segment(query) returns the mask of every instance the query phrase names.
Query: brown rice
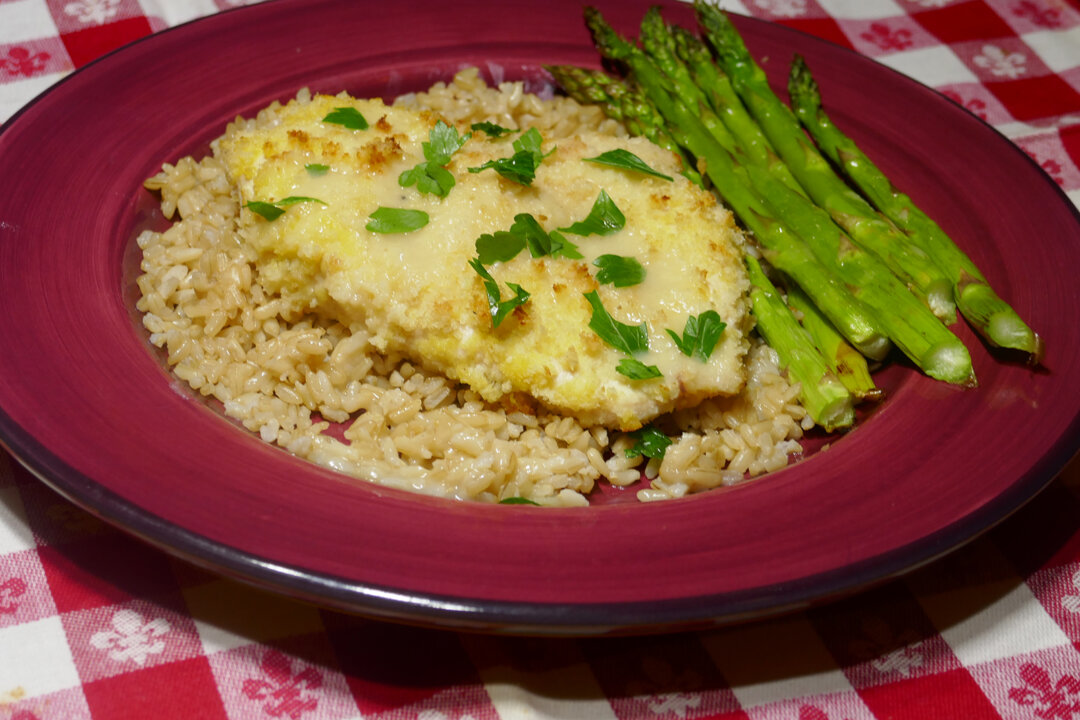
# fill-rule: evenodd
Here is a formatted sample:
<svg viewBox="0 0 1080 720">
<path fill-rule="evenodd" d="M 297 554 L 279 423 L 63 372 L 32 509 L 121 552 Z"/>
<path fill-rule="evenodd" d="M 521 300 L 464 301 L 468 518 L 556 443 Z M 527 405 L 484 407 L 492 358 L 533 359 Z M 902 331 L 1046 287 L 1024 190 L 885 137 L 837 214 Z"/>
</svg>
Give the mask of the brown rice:
<svg viewBox="0 0 1080 720">
<path fill-rule="evenodd" d="M 628 487 L 646 478 L 635 494 L 643 501 L 673 498 L 728 484 L 785 467 L 811 422 L 797 400 L 798 388 L 786 382 L 771 348 L 756 340 L 749 356 L 750 379 L 740 396 L 708 400 L 693 410 L 675 413 L 654 422 L 674 439 L 662 461 L 625 457 L 633 438 L 552 414 L 531 415 L 488 406 L 468 388 L 427 372 L 404 357 L 380 355 L 363 336 L 319 315 L 317 308 L 301 316 L 260 285 L 254 254 L 235 233 L 239 204 L 221 163 L 212 156 L 197 161 L 187 156 L 146 181 L 146 188 L 160 192 L 163 214 L 180 218 L 165 232 L 146 231 L 137 239 L 143 254 L 139 307 L 152 344 L 166 350 L 171 370 L 199 393 L 219 400 L 227 414 L 264 439 L 292 453 L 355 478 L 450 498 L 494 501 L 516 496 L 552 506 L 585 505 L 599 482 Z M 546 99 L 525 92 L 520 81 L 489 88 L 472 68 L 426 92 L 400 97 L 398 103 L 430 109 L 459 126 L 484 120 L 510 127 L 536 126 L 547 139 L 567 137 L 584 128 L 625 136 L 625 130 L 598 110 L 561 97 Z M 276 104 L 259 113 L 254 123 L 273 123 Z"/>
</svg>

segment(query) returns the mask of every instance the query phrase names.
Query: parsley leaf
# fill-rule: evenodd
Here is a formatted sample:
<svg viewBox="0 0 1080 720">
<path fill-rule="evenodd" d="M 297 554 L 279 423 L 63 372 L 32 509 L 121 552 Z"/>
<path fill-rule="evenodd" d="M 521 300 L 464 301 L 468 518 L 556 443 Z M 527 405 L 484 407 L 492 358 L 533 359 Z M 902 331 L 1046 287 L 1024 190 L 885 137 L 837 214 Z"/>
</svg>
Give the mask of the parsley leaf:
<svg viewBox="0 0 1080 720">
<path fill-rule="evenodd" d="M 625 224 L 625 217 L 605 190 L 601 190 L 585 220 L 574 223 L 570 226 L 559 230 L 579 235 L 585 236 L 593 234 L 605 236 L 621 230 Z"/>
<path fill-rule="evenodd" d="M 604 307 L 596 291 L 593 290 L 583 295 L 592 307 L 592 315 L 588 326 L 603 340 L 616 349 L 628 355 L 634 355 L 648 350 L 648 338 L 647 325 L 643 321 L 638 327 L 622 323 L 611 317 Z"/>
<path fill-rule="evenodd" d="M 411 169 L 401 173 L 398 181 L 400 186 L 405 187 L 416 185 L 420 192 L 426 194 L 433 194 L 439 197 L 445 197 L 456 183 L 454 175 L 444 168 L 434 163 L 427 161 L 418 164 Z"/>
<path fill-rule="evenodd" d="M 290 196 L 274 202 L 254 201 L 247 202 L 244 207 L 248 208 L 268 221 L 274 221 L 285 212 L 285 208 L 291 205 L 300 203 L 311 202 L 317 203 L 325 205 L 325 202 L 316 198 L 301 196 Z"/>
<path fill-rule="evenodd" d="M 522 185 L 530 185 L 535 176 L 536 162 L 534 156 L 530 153 L 516 152 L 513 156 L 488 161 L 479 166 L 468 168 L 470 173 L 477 173 L 487 169 L 493 169 L 500 175 L 512 181 Z"/>
<path fill-rule="evenodd" d="M 490 160 L 477 167 L 468 168 L 470 173 L 477 173 L 487 169 L 493 169 L 502 176 L 510 180 L 526 186 L 530 185 L 535 176 L 535 171 L 546 155 L 541 152 L 542 135 L 535 128 L 531 128 L 513 142 L 514 153 L 511 157 Z"/>
<path fill-rule="evenodd" d="M 403 188 L 415 185 L 420 192 L 445 197 L 456 183 L 455 176 L 443 167 L 448 164 L 453 154 L 458 151 L 472 134 L 460 135 L 455 127 L 449 125 L 440 119 L 429 133 L 429 140 L 421 143 L 425 161 L 399 175 L 399 183 Z"/>
<path fill-rule="evenodd" d="M 428 213 L 418 210 L 384 207 L 379 207 L 370 215 L 370 219 L 365 228 L 371 232 L 388 234 L 405 233 L 424 227 L 429 221 Z"/>
<path fill-rule="evenodd" d="M 667 449 L 673 441 L 662 432 L 650 424 L 630 434 L 635 440 L 635 444 L 624 451 L 627 458 L 642 456 L 651 458 L 662 459 Z"/>
<path fill-rule="evenodd" d="M 656 365 L 647 365 L 635 358 L 622 358 L 616 369 L 620 374 L 635 380 L 641 380 L 662 377 L 662 373 Z"/>
<path fill-rule="evenodd" d="M 341 125 L 349 129 L 356 130 L 368 129 L 368 123 L 361 113 L 356 108 L 347 106 L 345 107 L 337 107 L 323 118 L 323 122 Z"/>
<path fill-rule="evenodd" d="M 481 264 L 488 265 L 498 262 L 506 262 L 516 256 L 525 246 L 525 238 L 519 234 L 509 231 L 498 231 L 492 234 L 481 235 L 475 242 L 475 246 Z"/>
<path fill-rule="evenodd" d="M 499 138 L 509 133 L 514 132 L 514 130 L 490 122 L 484 121 L 471 124 L 470 129 L 483 132 L 490 137 L 495 138 Z"/>
<path fill-rule="evenodd" d="M 681 337 L 671 329 L 665 329 L 682 352 L 689 357 L 696 355 L 703 361 L 708 361 L 726 326 L 716 311 L 708 310 L 697 316 L 688 317 Z"/>
<path fill-rule="evenodd" d="M 599 255 L 592 263 L 600 269 L 596 276 L 597 281 L 602 284 L 611 284 L 617 287 L 626 287 L 641 283 L 644 279 L 646 274 L 645 268 L 634 258 L 609 254 Z"/>
<path fill-rule="evenodd" d="M 555 231 L 548 234 L 531 214 L 521 213 L 516 216 L 509 230 L 481 235 L 475 242 L 476 250 L 483 264 L 488 265 L 500 261 L 504 262 L 513 258 L 523 249 L 527 247 L 533 257 L 551 256 L 579 259 L 583 257 L 575 244 L 567 240 L 562 234 Z"/>
<path fill-rule="evenodd" d="M 248 208 L 268 221 L 272 221 L 284 214 L 285 210 L 271 203 L 260 201 L 250 201 L 243 206 Z"/>
<path fill-rule="evenodd" d="M 605 152 L 593 158 L 585 158 L 586 161 L 641 173 L 667 180 L 672 181 L 672 177 L 654 170 L 638 156 L 627 150 L 620 148 Z"/>
<path fill-rule="evenodd" d="M 529 299 L 530 294 L 519 285 L 514 283 L 507 283 L 508 287 L 516 293 L 514 297 L 506 301 L 502 301 L 501 292 L 497 283 L 478 258 L 469 259 L 469 264 L 482 279 L 487 297 L 493 328 L 497 328 L 502 322 L 513 310 L 522 305 Z"/>
<path fill-rule="evenodd" d="M 512 496 L 500 500 L 498 504 L 517 505 L 528 505 L 539 506 L 540 504 L 536 502 L 520 496 Z"/>
<path fill-rule="evenodd" d="M 553 256 L 580 259 L 582 256 L 575 245 L 558 232 L 547 233 L 533 216 L 527 213 L 521 213 L 516 216 L 510 231 L 522 236 L 533 257 Z"/>
<path fill-rule="evenodd" d="M 328 165 L 316 163 L 310 163 L 305 165 L 305 168 L 310 176 L 315 177 L 324 175 L 328 172 L 330 168 Z"/>
</svg>

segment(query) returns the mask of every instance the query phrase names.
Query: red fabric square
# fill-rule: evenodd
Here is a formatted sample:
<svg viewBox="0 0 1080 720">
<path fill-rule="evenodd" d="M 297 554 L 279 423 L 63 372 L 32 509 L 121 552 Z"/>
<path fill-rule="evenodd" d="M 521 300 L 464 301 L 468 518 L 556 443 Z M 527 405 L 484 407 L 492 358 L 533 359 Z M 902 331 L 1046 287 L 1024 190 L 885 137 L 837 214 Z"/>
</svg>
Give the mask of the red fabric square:
<svg viewBox="0 0 1080 720">
<path fill-rule="evenodd" d="M 88 706 L 95 718 L 152 718 L 156 720 L 187 720 L 194 717 L 203 720 L 227 719 L 227 715 L 216 688 L 215 679 L 205 658 L 199 658 L 157 666 L 87 683 L 83 687 Z"/>
<path fill-rule="evenodd" d="M 78 545 L 43 547 L 38 550 L 59 613 L 122 603 L 136 597 L 151 599 L 178 595 L 179 591 L 168 559 L 164 554 L 138 541 L 119 535 L 99 537 Z"/>
<path fill-rule="evenodd" d="M 583 649 L 595 676 L 619 718 L 638 718 L 672 715 L 689 720 L 708 718 L 740 718 L 747 717 L 734 693 L 703 646 L 686 636 L 676 635 L 642 639 L 607 639 L 603 642 L 584 644 Z"/>
<path fill-rule="evenodd" d="M 1030 121 L 1063 115 L 1080 110 L 1080 94 L 1058 76 L 1053 75 L 1038 77 L 1030 77 L 1025 79 L 999 82 L 985 82 L 986 86 L 1002 103 L 1017 120 Z"/>
<path fill-rule="evenodd" d="M 859 692 L 863 701 L 874 716 L 894 720 L 923 720 L 940 717 L 959 718 L 966 720 L 1000 720 L 1001 716 L 968 672 L 962 668 L 939 674 L 926 676 L 863 689 Z"/>
<path fill-rule="evenodd" d="M 479 710 L 491 706 L 474 667 L 455 634 L 369 622 L 357 627 L 334 630 L 330 636 L 339 664 L 359 709 L 365 716 L 417 705 L 453 687 L 456 693 L 470 693 L 470 698 L 461 697 L 460 701 L 474 706 L 470 711 L 479 718 Z"/>
<path fill-rule="evenodd" d="M 972 0 L 929 10 L 913 12 L 912 16 L 925 28 L 946 43 L 956 43 L 975 39 L 984 40 L 1015 35 L 1009 25 L 982 0 Z"/>
<path fill-rule="evenodd" d="M 777 19 L 778 23 L 810 34 L 844 47 L 853 48 L 853 45 L 837 21 L 829 17 L 811 17 L 807 18 L 787 18 Z"/>
<path fill-rule="evenodd" d="M 150 25 L 145 17 L 135 17 L 116 21 L 105 25 L 92 27 L 74 32 L 64 33 L 61 37 L 75 66 L 80 67 L 106 53 L 151 33 Z"/>
</svg>

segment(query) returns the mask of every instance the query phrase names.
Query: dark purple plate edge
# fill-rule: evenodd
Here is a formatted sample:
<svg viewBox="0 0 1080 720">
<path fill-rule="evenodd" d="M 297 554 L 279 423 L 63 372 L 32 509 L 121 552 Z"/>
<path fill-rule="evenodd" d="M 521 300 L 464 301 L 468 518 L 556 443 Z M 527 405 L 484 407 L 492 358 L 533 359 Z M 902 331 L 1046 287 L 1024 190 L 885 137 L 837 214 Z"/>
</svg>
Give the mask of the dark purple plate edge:
<svg viewBox="0 0 1080 720">
<path fill-rule="evenodd" d="M 186 530 L 144 510 L 67 465 L 29 435 L 0 408 L 0 445 L 39 480 L 84 510 L 154 546 L 190 562 L 261 588 L 287 592 L 289 596 L 341 611 L 359 613 L 379 619 L 448 629 L 533 635 L 615 635 L 681 631 L 772 616 L 852 594 L 887 581 L 929 563 L 984 534 L 1019 510 L 1055 479 L 1073 457 L 1080 455 L 1080 410 L 1057 440 L 1009 489 L 953 525 L 872 558 L 787 583 L 722 594 L 625 603 L 545 604 L 449 597 L 364 584 L 271 561 Z M 133 45 L 207 19 L 203 16 L 143 37 L 100 56 L 42 91 L 0 126 L 0 135 L 19 117 L 60 86 L 81 76 L 82 71 Z M 931 87 L 874 59 L 801 30 L 747 16 L 736 16 L 736 22 L 757 23 L 821 43 L 879 66 L 927 93 L 949 100 Z M 1080 228 L 1080 211 L 1046 171 L 995 127 L 954 102 L 952 106 L 992 131 L 1034 168 L 1068 208 Z M 223 11 L 229 13 L 251 9 L 243 6 Z"/>
</svg>

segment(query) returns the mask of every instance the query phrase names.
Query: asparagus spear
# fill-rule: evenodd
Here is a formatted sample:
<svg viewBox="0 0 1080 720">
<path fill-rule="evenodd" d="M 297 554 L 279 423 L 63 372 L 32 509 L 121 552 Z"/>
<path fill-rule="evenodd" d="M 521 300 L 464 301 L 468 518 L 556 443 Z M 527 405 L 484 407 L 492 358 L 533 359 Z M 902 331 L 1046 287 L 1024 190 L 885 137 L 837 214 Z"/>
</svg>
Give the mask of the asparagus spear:
<svg viewBox="0 0 1080 720">
<path fill-rule="evenodd" d="M 688 30 L 679 26 L 668 26 L 668 30 L 672 36 L 676 54 L 688 68 L 693 82 L 702 90 L 711 107 L 734 137 L 747 160 L 767 168 L 780 180 L 799 193 L 806 194 L 786 165 L 778 156 L 759 126 L 743 105 L 729 79 L 715 63 L 707 46 Z"/>
<path fill-rule="evenodd" d="M 854 422 L 853 400 L 851 394 L 840 380 L 833 374 L 825 360 L 814 346 L 808 334 L 800 325 L 774 286 L 766 276 L 756 259 L 746 255 L 745 260 L 752 287 L 751 292 L 752 311 L 757 321 L 759 330 L 768 344 L 777 352 L 782 366 L 788 373 L 790 378 L 800 384 L 800 395 L 804 406 L 815 422 L 829 431 L 850 425 Z"/>
<path fill-rule="evenodd" d="M 789 274 L 817 304 L 843 335 L 865 355 L 880 360 L 887 354 L 890 344 L 875 314 L 856 299 L 840 279 L 821 262 L 799 238 L 775 219 L 744 177 L 744 171 L 688 108 L 668 92 L 661 74 L 643 53 L 616 33 L 592 8 L 586 10 L 587 21 L 595 35 L 599 35 L 610 56 L 618 58 L 628 64 L 654 104 L 667 106 L 657 108 L 677 141 L 699 159 L 705 161 L 705 173 L 720 196 L 767 250 L 770 263 Z M 682 123 L 672 119 L 672 113 L 690 118 Z M 634 108 L 648 113 L 650 107 Z"/>
<path fill-rule="evenodd" d="M 831 370 L 856 399 L 877 401 L 883 398 L 884 394 L 874 383 L 866 358 L 845 341 L 828 320 L 797 285 L 790 283 L 787 287 L 787 303 L 794 311 Z"/>
<path fill-rule="evenodd" d="M 810 245 L 816 256 L 845 280 L 855 295 L 876 311 L 888 335 L 898 348 L 930 377 L 950 383 L 971 386 L 976 384 L 970 356 L 962 341 L 931 313 L 876 256 L 857 245 L 832 220 L 827 212 L 781 183 L 768 173 L 756 168 L 748 168 L 748 176 L 774 212 L 785 220 Z"/>
<path fill-rule="evenodd" d="M 645 137 L 683 159 L 683 174 L 694 183 L 700 186 L 703 182 L 699 172 L 694 168 L 691 160 L 666 129 L 663 120 L 652 111 L 647 100 L 637 86 L 612 77 L 604 71 L 565 65 L 559 66 L 544 66 L 555 81 L 568 95 L 582 104 L 598 104 L 608 116 L 623 123 L 630 134 Z"/>
<path fill-rule="evenodd" d="M 797 55 L 792 65 L 789 81 L 789 93 L 795 114 L 822 151 L 881 212 L 919 244 L 947 274 L 953 285 L 954 298 L 961 313 L 981 336 L 993 345 L 1027 352 L 1033 365 L 1039 363 L 1043 350 L 1041 340 L 1009 305 L 997 295 L 973 261 L 954 243 L 950 237 L 905 194 L 896 189 L 888 178 L 843 131 L 836 127 L 822 108 L 820 90 L 804 59 Z"/>
<path fill-rule="evenodd" d="M 704 0 L 694 0 L 695 10 L 718 60 L 745 104 L 790 170 L 817 204 L 828 211 L 833 218 L 858 243 L 878 254 L 896 275 L 904 280 L 914 292 L 924 299 L 936 315 L 948 322 L 955 321 L 956 308 L 952 295 L 952 284 L 925 251 L 915 245 L 897 228 L 881 215 L 837 174 L 804 133 L 793 113 L 770 88 L 766 75 L 747 50 L 737 30 L 722 10 Z"/>
</svg>

